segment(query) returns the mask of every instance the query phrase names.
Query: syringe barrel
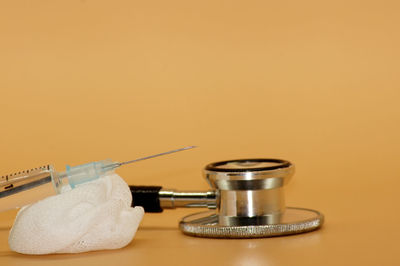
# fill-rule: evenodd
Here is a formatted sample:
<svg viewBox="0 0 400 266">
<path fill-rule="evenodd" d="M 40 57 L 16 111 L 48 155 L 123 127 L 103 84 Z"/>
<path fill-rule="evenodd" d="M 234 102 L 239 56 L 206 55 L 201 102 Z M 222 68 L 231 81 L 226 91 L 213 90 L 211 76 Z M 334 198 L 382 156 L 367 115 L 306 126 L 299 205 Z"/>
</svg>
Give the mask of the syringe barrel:
<svg viewBox="0 0 400 266">
<path fill-rule="evenodd" d="M 67 166 L 65 172 L 58 172 L 50 165 L 29 170 L 1 177 L 0 182 L 0 212 L 24 206 L 35 202 L 46 197 L 57 194 L 75 187 L 80 184 L 88 182 L 96 179 L 119 166 L 119 163 L 115 163 L 108 159 L 108 160 L 99 161 L 71 167 L 72 166 Z"/>
<path fill-rule="evenodd" d="M 1 177 L 0 184 L 0 212 L 20 207 L 32 203 L 49 196 L 57 194 L 52 185 L 52 174 L 54 171 L 51 165 L 40 167 Z"/>
</svg>

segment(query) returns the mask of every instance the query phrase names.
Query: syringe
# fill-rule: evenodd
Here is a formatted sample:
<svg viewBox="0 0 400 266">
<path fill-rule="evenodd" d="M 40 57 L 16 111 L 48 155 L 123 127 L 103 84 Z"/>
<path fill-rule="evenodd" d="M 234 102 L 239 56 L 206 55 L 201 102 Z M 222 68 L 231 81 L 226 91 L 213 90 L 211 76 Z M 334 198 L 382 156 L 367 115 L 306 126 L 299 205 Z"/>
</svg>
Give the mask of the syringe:
<svg viewBox="0 0 400 266">
<path fill-rule="evenodd" d="M 110 159 L 88 163 L 76 166 L 66 166 L 66 171 L 61 172 L 57 172 L 52 165 L 44 166 L 8 175 L 2 176 L 0 180 L 0 212 L 10 209 L 21 207 L 50 195 L 62 192 L 67 189 L 75 188 L 77 185 L 91 181 L 113 171 L 121 166 L 128 164 L 161 156 L 194 148 L 197 146 L 186 147 L 152 155 L 125 162 L 114 162 Z"/>
</svg>

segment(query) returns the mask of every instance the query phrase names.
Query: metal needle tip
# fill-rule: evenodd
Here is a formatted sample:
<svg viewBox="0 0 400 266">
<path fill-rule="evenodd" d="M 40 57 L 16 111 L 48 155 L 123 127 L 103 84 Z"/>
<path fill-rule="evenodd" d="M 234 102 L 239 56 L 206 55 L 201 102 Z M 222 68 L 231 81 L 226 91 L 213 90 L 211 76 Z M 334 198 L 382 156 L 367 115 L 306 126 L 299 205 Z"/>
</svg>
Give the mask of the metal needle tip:
<svg viewBox="0 0 400 266">
<path fill-rule="evenodd" d="M 120 163 L 119 162 L 119 166 L 120 166 L 132 163 L 157 157 L 169 154 L 186 150 L 198 147 L 196 146 L 188 146 L 186 147 L 169 151 L 161 153 L 148 156 L 132 160 Z"/>
</svg>

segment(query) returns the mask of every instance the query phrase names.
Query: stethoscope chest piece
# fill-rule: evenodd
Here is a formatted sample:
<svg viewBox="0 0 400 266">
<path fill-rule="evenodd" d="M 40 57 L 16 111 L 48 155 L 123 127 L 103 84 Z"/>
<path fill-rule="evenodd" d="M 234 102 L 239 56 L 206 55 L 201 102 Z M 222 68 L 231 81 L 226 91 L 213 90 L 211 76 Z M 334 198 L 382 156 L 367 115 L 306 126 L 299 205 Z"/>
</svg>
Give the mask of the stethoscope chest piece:
<svg viewBox="0 0 400 266">
<path fill-rule="evenodd" d="M 215 210 L 197 213 L 186 216 L 180 222 L 179 226 L 183 233 L 193 236 L 216 238 L 252 238 L 277 236 L 303 233 L 317 229 L 322 226 L 324 218 L 320 212 L 310 209 L 289 207 L 285 207 L 283 187 L 290 179 L 294 172 L 294 166 L 288 161 L 276 159 L 240 159 L 213 163 L 206 166 L 204 173 L 206 179 L 216 193 L 216 203 Z"/>
</svg>

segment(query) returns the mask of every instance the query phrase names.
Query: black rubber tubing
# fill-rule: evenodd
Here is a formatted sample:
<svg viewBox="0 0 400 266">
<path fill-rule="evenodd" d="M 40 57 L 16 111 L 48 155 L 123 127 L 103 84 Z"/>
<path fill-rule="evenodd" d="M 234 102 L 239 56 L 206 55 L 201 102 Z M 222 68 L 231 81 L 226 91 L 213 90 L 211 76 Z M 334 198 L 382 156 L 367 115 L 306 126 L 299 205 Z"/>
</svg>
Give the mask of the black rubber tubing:
<svg viewBox="0 0 400 266">
<path fill-rule="evenodd" d="M 163 210 L 160 205 L 159 195 L 159 191 L 163 188 L 160 186 L 129 186 L 132 194 L 132 207 L 138 206 L 142 206 L 144 208 L 145 212 L 155 213 L 159 213 L 163 211 Z"/>
</svg>

